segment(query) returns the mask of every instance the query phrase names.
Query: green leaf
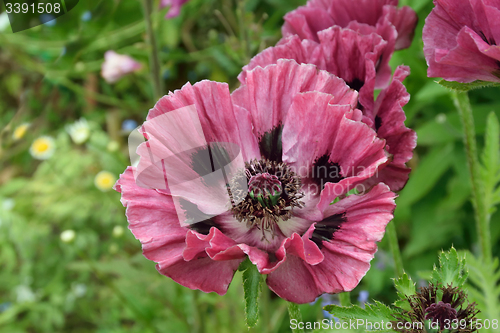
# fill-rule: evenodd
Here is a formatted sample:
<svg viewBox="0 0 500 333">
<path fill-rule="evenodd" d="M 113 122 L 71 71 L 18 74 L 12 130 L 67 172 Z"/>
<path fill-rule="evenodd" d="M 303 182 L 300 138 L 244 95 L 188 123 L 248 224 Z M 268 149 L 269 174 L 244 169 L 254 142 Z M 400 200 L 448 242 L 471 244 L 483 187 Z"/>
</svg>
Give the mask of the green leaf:
<svg viewBox="0 0 500 333">
<path fill-rule="evenodd" d="M 469 270 L 470 275 L 467 287 L 470 300 L 468 301 L 477 303 L 477 308 L 481 310 L 478 316 L 484 319 L 488 319 L 491 321 L 500 319 L 500 278 L 499 261 L 497 257 L 491 262 L 485 262 L 481 259 L 475 257 L 474 255 L 467 251 L 466 253 L 467 259 L 467 267 Z M 497 332 L 499 330 L 490 330 L 493 332 Z"/>
<path fill-rule="evenodd" d="M 397 215 L 401 207 L 407 207 L 420 199 L 428 193 L 434 186 L 440 178 L 448 169 L 451 165 L 453 161 L 453 156 L 454 148 L 453 144 L 446 144 L 448 145 L 433 148 L 420 162 L 419 167 L 413 171 L 411 176 L 405 188 L 401 191 L 397 202 L 398 208 L 395 212 Z"/>
<path fill-rule="evenodd" d="M 491 112 L 488 117 L 485 138 L 485 146 L 482 155 L 482 159 L 481 174 L 485 191 L 485 203 L 489 213 L 492 214 L 495 210 L 494 206 L 500 199 L 496 197 L 496 192 L 500 179 L 500 126 L 495 113 Z"/>
<path fill-rule="evenodd" d="M 461 92 L 465 92 L 471 90 L 476 89 L 493 86 L 497 86 L 500 84 L 493 82 L 482 81 L 478 80 L 470 83 L 461 83 L 452 81 L 440 80 L 441 81 L 437 81 L 437 83 L 449 89 Z"/>
<path fill-rule="evenodd" d="M 415 284 L 405 272 L 400 278 L 394 279 L 395 288 L 397 289 L 397 293 L 400 299 L 394 303 L 394 305 L 405 310 L 410 310 L 411 308 L 407 298 L 408 297 L 416 293 Z"/>
<path fill-rule="evenodd" d="M 438 270 L 435 266 L 431 278 L 431 282 L 436 284 L 441 283 L 443 286 L 452 285 L 455 287 L 462 287 L 466 280 L 468 276 L 468 272 L 466 266 L 466 261 L 464 256 L 458 254 L 454 247 L 451 247 L 450 251 L 446 252 L 442 251 L 439 257 L 439 263 L 440 267 Z"/>
<path fill-rule="evenodd" d="M 251 327 L 255 326 L 258 320 L 259 309 L 258 306 L 259 296 L 261 289 L 262 278 L 256 266 L 251 263 L 249 259 L 246 259 L 240 266 L 239 271 L 243 270 L 243 283 L 245 303 L 245 309 L 247 325 Z"/>
<path fill-rule="evenodd" d="M 415 288 L 415 284 L 409 276 L 405 273 L 400 277 L 394 280 L 394 282 L 396 289 L 398 290 L 398 294 L 402 299 L 406 296 L 414 295 L 416 291 Z"/>
<path fill-rule="evenodd" d="M 381 302 L 375 301 L 375 303 L 366 303 L 364 309 L 356 305 L 348 307 L 344 307 L 336 305 L 328 305 L 323 308 L 336 317 L 344 320 L 353 319 L 360 319 L 366 322 L 375 322 L 379 323 L 383 321 L 385 322 L 390 321 L 395 321 L 393 314 L 398 314 L 398 311 L 387 306 Z"/>
</svg>

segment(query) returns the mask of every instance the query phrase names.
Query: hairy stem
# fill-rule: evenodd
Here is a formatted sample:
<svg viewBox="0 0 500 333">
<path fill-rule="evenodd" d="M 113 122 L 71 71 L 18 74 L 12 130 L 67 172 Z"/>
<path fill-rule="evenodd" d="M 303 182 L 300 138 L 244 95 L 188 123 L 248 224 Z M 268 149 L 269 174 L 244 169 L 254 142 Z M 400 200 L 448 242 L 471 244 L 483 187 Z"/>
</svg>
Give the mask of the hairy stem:
<svg viewBox="0 0 500 333">
<path fill-rule="evenodd" d="M 404 271 L 404 268 L 401 254 L 398 241 L 396 227 L 394 221 L 390 221 L 386 228 L 386 232 L 389 243 L 391 253 L 394 261 L 395 269 L 395 277 L 397 278 L 403 275 Z"/>
<path fill-rule="evenodd" d="M 489 230 L 489 221 L 487 211 L 487 207 L 484 200 L 484 187 L 481 179 L 480 168 L 477 152 L 476 138 L 473 115 L 469 99 L 467 92 L 453 92 L 452 97 L 460 117 L 464 131 L 464 142 L 469 172 L 470 179 L 472 187 L 472 202 L 475 212 L 476 227 L 482 255 L 483 259 L 487 262 L 491 262 L 491 242 Z"/>
<path fill-rule="evenodd" d="M 343 292 L 338 295 L 339 297 L 340 305 L 345 307 L 353 305 L 351 303 L 350 295 L 350 292 Z"/>
<path fill-rule="evenodd" d="M 144 11 L 144 15 L 146 23 L 146 27 L 147 37 L 149 45 L 150 55 L 150 65 L 151 77 L 153 82 L 154 94 L 154 99 L 157 100 L 163 96 L 163 90 L 161 76 L 161 72 L 159 56 L 154 32 L 151 18 L 152 6 L 153 0 L 143 0 Z"/>
<path fill-rule="evenodd" d="M 288 302 L 288 312 L 290 317 L 290 321 L 292 324 L 292 320 L 296 320 L 294 321 L 297 327 L 296 329 L 292 329 L 292 333 L 304 333 L 303 329 L 298 328 L 300 322 L 301 324 L 302 322 L 302 316 L 299 308 L 297 304 L 292 302 Z"/>
</svg>

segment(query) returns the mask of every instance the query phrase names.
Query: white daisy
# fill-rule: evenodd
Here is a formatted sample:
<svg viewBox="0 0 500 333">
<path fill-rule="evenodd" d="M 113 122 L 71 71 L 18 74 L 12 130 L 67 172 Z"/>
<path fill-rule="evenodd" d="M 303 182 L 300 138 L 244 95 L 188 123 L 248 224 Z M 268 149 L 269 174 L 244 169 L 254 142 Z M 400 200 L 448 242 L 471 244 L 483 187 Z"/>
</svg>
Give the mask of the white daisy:
<svg viewBox="0 0 500 333">
<path fill-rule="evenodd" d="M 69 125 L 66 125 L 66 130 L 71 137 L 74 143 L 79 144 L 81 144 L 85 142 L 90 136 L 90 129 L 87 120 L 83 118 Z"/>
<path fill-rule="evenodd" d="M 96 187 L 100 190 L 104 192 L 108 191 L 112 188 L 115 183 L 117 179 L 116 179 L 115 175 L 107 171 L 101 171 L 95 176 L 94 183 Z"/>
<path fill-rule="evenodd" d="M 41 136 L 33 141 L 29 151 L 33 158 L 41 160 L 45 160 L 50 158 L 54 154 L 55 150 L 55 141 L 52 137 L 48 136 Z"/>
</svg>

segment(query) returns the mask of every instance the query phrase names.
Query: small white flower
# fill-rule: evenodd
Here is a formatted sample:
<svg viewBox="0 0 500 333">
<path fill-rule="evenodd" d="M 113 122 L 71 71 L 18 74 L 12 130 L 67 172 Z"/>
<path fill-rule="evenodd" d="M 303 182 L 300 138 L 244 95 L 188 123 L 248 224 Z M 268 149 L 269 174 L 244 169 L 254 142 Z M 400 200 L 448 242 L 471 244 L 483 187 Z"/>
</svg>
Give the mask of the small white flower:
<svg viewBox="0 0 500 333">
<path fill-rule="evenodd" d="M 36 297 L 36 296 L 30 287 L 25 285 L 20 285 L 16 287 L 16 298 L 18 303 L 30 303 L 35 301 Z"/>
<path fill-rule="evenodd" d="M 107 145 L 107 150 L 110 152 L 114 152 L 118 151 L 119 147 L 120 147 L 118 142 L 113 140 L 114 141 L 110 141 Z"/>
<path fill-rule="evenodd" d="M 116 238 L 118 238 L 122 236 L 124 232 L 124 228 L 121 226 L 118 225 L 113 228 L 112 235 Z"/>
<path fill-rule="evenodd" d="M 60 239 L 65 243 L 69 243 L 71 242 L 75 239 L 76 235 L 75 231 L 70 229 L 63 231 L 60 235 Z"/>
<path fill-rule="evenodd" d="M 446 114 L 442 113 L 439 113 L 440 114 L 436 115 L 436 118 L 435 119 L 438 124 L 443 124 L 445 123 L 447 119 Z"/>
<path fill-rule="evenodd" d="M 106 52 L 104 56 L 105 60 L 102 65 L 101 72 L 102 77 L 109 83 L 114 83 L 120 79 L 123 76 L 141 69 L 141 64 L 136 61 L 131 57 L 127 55 L 121 55 L 111 50 Z"/>
<path fill-rule="evenodd" d="M 4 198 L 2 202 L 2 210 L 6 211 L 10 211 L 14 208 L 15 204 L 15 201 L 13 199 L 9 198 Z"/>
<path fill-rule="evenodd" d="M 111 190 L 117 179 L 116 178 L 113 174 L 107 171 L 100 171 L 96 176 L 94 180 L 94 183 L 96 187 L 100 190 L 104 192 Z"/>
<path fill-rule="evenodd" d="M 88 140 L 90 136 L 90 129 L 87 120 L 83 118 L 80 119 L 72 124 L 66 126 L 66 130 L 71 137 L 72 139 L 75 144 L 81 144 Z"/>
<path fill-rule="evenodd" d="M 41 160 L 45 160 L 51 158 L 55 151 L 55 141 L 52 137 L 48 136 L 41 136 L 33 141 L 29 151 L 33 158 Z"/>
<path fill-rule="evenodd" d="M 5 12 L 4 11 L 1 15 L 0 13 L 0 31 L 4 31 L 10 26 L 10 22 L 8 16 L 9 15 Z"/>
<path fill-rule="evenodd" d="M 86 294 L 87 290 L 87 288 L 85 284 L 79 283 L 72 286 L 72 293 L 73 293 L 75 297 L 82 297 Z"/>
</svg>

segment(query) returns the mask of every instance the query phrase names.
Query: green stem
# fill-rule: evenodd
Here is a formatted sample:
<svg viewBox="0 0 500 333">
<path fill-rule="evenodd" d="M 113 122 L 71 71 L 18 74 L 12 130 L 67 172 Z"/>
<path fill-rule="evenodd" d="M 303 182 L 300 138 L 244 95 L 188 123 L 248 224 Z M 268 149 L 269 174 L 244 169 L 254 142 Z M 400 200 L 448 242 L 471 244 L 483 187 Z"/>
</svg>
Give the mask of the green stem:
<svg viewBox="0 0 500 333">
<path fill-rule="evenodd" d="M 261 294 L 261 299 L 260 303 L 262 310 L 261 315 L 262 313 L 262 320 L 263 332 L 269 333 L 272 332 L 271 328 L 271 320 L 270 315 L 272 312 L 269 302 L 270 302 L 270 297 L 269 293 L 270 291 L 265 283 L 262 287 Z"/>
<path fill-rule="evenodd" d="M 199 300 L 199 291 L 194 289 L 193 294 L 193 306 L 193 326 L 192 324 L 193 333 L 203 333 L 204 331 L 205 325 L 202 314 L 203 310 Z"/>
<path fill-rule="evenodd" d="M 161 71 L 160 64 L 159 55 L 157 47 L 156 40 L 152 24 L 151 16 L 152 8 L 152 0 L 143 0 L 144 8 L 144 15 L 146 23 L 146 29 L 150 52 L 150 63 L 151 77 L 153 82 L 154 92 L 154 99 L 157 100 L 163 96 L 163 90 L 161 76 Z"/>
<path fill-rule="evenodd" d="M 353 305 L 351 303 L 350 296 L 350 292 L 343 292 L 338 295 L 340 303 L 340 305 L 345 307 Z"/>
<path fill-rule="evenodd" d="M 404 268 L 401 254 L 398 241 L 396 228 L 395 225 L 395 221 L 390 221 L 386 228 L 386 232 L 389 243 L 390 250 L 393 257 L 395 268 L 395 274 L 396 278 L 401 277 L 404 273 Z"/>
<path fill-rule="evenodd" d="M 297 304 L 292 302 L 288 302 L 288 311 L 290 319 L 290 322 L 295 319 L 296 321 L 297 327 L 298 327 L 299 323 L 303 322 L 301 313 L 299 308 Z M 297 328 L 296 329 L 292 329 L 292 333 L 304 333 L 304 329 Z"/>
<path fill-rule="evenodd" d="M 483 259 L 487 262 L 491 262 L 491 242 L 489 230 L 489 223 L 486 205 L 484 199 L 484 190 L 480 172 L 480 166 L 477 153 L 476 137 L 473 116 L 471 107 L 467 92 L 453 92 L 452 97 L 459 114 L 464 130 L 464 142 L 469 172 L 470 179 L 472 187 L 472 201 L 475 212 L 476 226 Z"/>
</svg>

